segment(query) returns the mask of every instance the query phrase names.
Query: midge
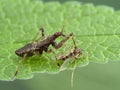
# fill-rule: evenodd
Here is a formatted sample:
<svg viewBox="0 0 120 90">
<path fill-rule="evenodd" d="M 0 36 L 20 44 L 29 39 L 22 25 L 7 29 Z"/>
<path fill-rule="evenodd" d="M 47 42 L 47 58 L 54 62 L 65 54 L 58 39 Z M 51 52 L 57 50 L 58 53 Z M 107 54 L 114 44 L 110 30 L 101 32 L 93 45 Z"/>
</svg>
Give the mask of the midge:
<svg viewBox="0 0 120 90">
<path fill-rule="evenodd" d="M 19 69 L 22 65 L 23 62 L 26 57 L 30 57 L 36 54 L 39 56 L 41 56 L 44 50 L 44 52 L 50 52 L 53 50 L 49 49 L 48 49 L 51 44 L 55 49 L 59 49 L 61 46 L 62 48 L 62 46 L 73 34 L 74 33 L 67 34 L 69 35 L 65 35 L 63 34 L 63 30 L 64 26 L 61 31 L 62 32 L 56 32 L 53 34 L 45 38 L 44 29 L 42 28 L 40 28 L 41 33 L 42 37 L 42 40 L 38 41 L 37 39 L 36 41 L 36 36 L 37 38 L 39 31 L 34 38 L 32 43 L 29 43 L 25 45 L 19 49 L 18 48 L 15 52 L 18 56 L 22 57 L 22 59 L 19 64 L 14 74 L 13 79 L 17 74 Z M 64 37 L 63 41 L 62 39 L 58 44 L 54 41 L 59 37 L 62 36 Z"/>
<path fill-rule="evenodd" d="M 77 47 L 75 39 L 72 37 L 72 38 L 74 45 L 74 50 L 73 51 L 69 51 L 71 52 L 66 55 L 61 55 L 59 58 L 59 60 L 65 60 L 69 58 L 72 58 L 77 59 L 82 53 L 82 49 L 81 49 Z"/>
<path fill-rule="evenodd" d="M 72 36 L 73 44 L 74 42 L 74 48 L 72 52 L 71 50 L 68 54 L 64 55 L 61 55 L 58 60 L 63 60 L 64 61 L 71 58 L 73 58 L 73 61 L 79 58 L 80 55 L 82 55 L 82 49 L 78 48 L 76 44 L 75 38 Z M 76 67 L 76 65 L 75 65 L 72 72 L 71 81 L 71 87 L 73 87 L 73 79 L 74 71 Z M 64 62 L 64 63 L 65 63 L 66 62 Z M 62 66 L 61 67 L 62 69 Z M 63 66 L 63 68 L 64 68 L 64 67 Z"/>
</svg>

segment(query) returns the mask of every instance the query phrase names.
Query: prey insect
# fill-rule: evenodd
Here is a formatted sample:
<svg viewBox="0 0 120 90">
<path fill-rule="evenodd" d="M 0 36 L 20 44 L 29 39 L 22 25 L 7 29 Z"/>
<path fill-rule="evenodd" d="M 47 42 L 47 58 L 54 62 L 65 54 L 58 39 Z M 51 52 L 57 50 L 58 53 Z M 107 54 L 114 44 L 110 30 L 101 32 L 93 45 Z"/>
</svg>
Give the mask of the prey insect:
<svg viewBox="0 0 120 90">
<path fill-rule="evenodd" d="M 67 55 L 62 55 L 59 57 L 59 60 L 62 60 L 65 61 L 62 66 L 60 67 L 60 71 L 64 70 L 65 68 L 70 62 L 73 62 L 74 60 L 71 61 L 71 59 L 78 59 L 79 57 L 82 54 L 82 50 L 81 49 L 77 47 L 76 42 L 74 37 L 72 37 L 72 39 L 74 44 L 74 48 L 73 51 L 70 52 L 70 53 L 67 54 Z M 76 67 L 76 65 L 75 64 L 72 72 L 72 75 L 71 75 L 71 87 L 73 87 L 73 77 L 74 77 L 74 71 Z M 70 59 L 70 60 L 67 60 L 67 59 Z M 72 58 L 70 59 L 70 58 Z M 64 67 L 64 66 L 66 66 Z"/>
<path fill-rule="evenodd" d="M 22 65 L 22 64 L 26 57 L 31 57 L 36 54 L 39 56 L 41 56 L 43 52 L 50 52 L 53 50 L 49 49 L 50 44 L 51 46 L 52 44 L 53 48 L 58 49 L 63 46 L 63 45 L 73 34 L 74 33 L 67 34 L 69 35 L 65 35 L 63 34 L 63 30 L 64 26 L 61 31 L 62 32 L 56 32 L 53 34 L 45 38 L 44 30 L 45 29 L 41 28 L 40 29 L 42 35 L 42 39 L 44 40 L 36 40 L 37 35 L 38 37 L 38 32 L 34 38 L 32 43 L 29 43 L 24 46 L 21 48 L 16 50 L 15 52 L 18 56 L 22 57 L 22 59 L 19 64 L 14 74 L 13 78 L 17 75 L 19 70 Z M 64 37 L 63 41 L 62 39 L 58 44 L 54 41 L 59 37 L 62 36 Z"/>
<path fill-rule="evenodd" d="M 77 46 L 74 38 L 72 36 L 72 38 L 74 45 L 74 50 L 69 53 L 66 55 L 61 55 L 59 58 L 59 60 L 65 60 L 69 58 L 73 58 L 77 59 L 82 53 L 82 50 L 79 48 Z"/>
</svg>

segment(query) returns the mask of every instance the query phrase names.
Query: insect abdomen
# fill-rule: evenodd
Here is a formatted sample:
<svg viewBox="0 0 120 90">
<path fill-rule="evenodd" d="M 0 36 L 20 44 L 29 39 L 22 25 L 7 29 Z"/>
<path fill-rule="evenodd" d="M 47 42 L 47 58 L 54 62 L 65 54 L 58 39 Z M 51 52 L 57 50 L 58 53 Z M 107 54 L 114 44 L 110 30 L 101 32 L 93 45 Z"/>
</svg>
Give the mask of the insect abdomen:
<svg viewBox="0 0 120 90">
<path fill-rule="evenodd" d="M 21 48 L 15 51 L 16 54 L 21 57 L 24 57 L 25 53 L 27 58 L 28 57 L 29 57 L 34 55 L 34 51 L 36 51 L 32 49 L 34 49 L 32 44 L 30 43 Z"/>
</svg>

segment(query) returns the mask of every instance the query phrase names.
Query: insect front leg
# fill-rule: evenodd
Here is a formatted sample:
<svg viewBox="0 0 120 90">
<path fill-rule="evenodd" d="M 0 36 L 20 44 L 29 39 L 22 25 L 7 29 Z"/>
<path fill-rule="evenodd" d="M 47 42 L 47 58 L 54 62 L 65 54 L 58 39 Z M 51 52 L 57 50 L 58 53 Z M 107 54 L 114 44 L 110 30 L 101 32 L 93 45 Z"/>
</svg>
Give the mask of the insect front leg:
<svg viewBox="0 0 120 90">
<path fill-rule="evenodd" d="M 44 28 L 40 28 L 40 29 L 36 34 L 32 41 L 32 43 L 35 42 L 38 36 L 39 32 L 41 32 L 41 37 L 39 39 L 43 40 L 45 37 Z"/>
<path fill-rule="evenodd" d="M 51 53 L 52 52 L 54 56 L 54 57 L 56 60 L 57 61 L 58 60 L 55 52 L 53 49 L 50 49 L 46 52 Z"/>
<path fill-rule="evenodd" d="M 54 50 L 52 49 L 48 49 L 48 46 L 46 46 L 45 48 L 44 46 L 44 51 L 48 53 L 51 53 L 52 52 L 56 60 L 57 60 L 57 57 Z"/>
<path fill-rule="evenodd" d="M 58 44 L 54 41 L 53 40 L 52 46 L 56 49 L 58 49 L 63 46 L 63 44 L 74 34 L 72 33 L 68 34 L 70 35 L 65 36 L 63 40 L 61 40 Z"/>
<path fill-rule="evenodd" d="M 51 53 L 52 52 L 57 64 L 57 66 L 61 67 L 60 66 L 60 64 L 59 64 L 57 56 L 54 50 L 55 49 L 49 49 L 47 52 Z"/>
<path fill-rule="evenodd" d="M 45 37 L 44 28 L 40 28 L 41 34 L 42 38 L 41 36 L 42 40 L 46 38 Z"/>
</svg>

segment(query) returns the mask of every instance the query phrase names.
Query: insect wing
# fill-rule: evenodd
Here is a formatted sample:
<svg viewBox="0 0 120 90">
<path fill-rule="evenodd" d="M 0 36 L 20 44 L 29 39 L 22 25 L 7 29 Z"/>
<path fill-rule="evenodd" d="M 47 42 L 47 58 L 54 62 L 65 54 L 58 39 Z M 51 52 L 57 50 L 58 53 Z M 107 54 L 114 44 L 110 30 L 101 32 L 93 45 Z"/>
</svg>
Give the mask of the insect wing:
<svg viewBox="0 0 120 90">
<path fill-rule="evenodd" d="M 70 59 L 65 60 L 61 66 L 60 69 L 60 71 L 62 71 L 68 68 L 69 64 L 71 64 L 74 60 L 72 58 L 68 58 Z"/>
</svg>

